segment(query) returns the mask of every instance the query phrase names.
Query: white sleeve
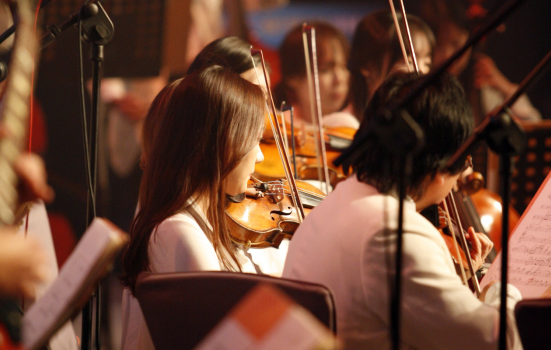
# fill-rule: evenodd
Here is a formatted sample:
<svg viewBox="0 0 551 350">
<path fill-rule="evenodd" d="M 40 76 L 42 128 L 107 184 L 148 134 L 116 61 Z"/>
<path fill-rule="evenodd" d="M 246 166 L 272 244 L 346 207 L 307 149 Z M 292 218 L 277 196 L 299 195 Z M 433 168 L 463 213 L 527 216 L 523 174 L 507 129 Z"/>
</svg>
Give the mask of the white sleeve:
<svg viewBox="0 0 551 350">
<path fill-rule="evenodd" d="M 352 115 L 348 113 L 344 112 L 336 112 L 323 116 L 322 121 L 323 119 L 323 125 L 329 127 L 348 127 L 354 129 L 358 129 L 360 125 L 359 121 Z"/>
<path fill-rule="evenodd" d="M 462 284 L 458 276 L 450 270 L 448 252 L 443 250 L 434 240 L 425 235 L 406 232 L 404 236 L 403 277 L 401 307 L 402 316 L 401 337 L 402 342 L 420 349 L 495 349 L 497 345 L 499 322 L 499 313 L 496 307 L 479 301 L 469 289 Z M 389 315 L 390 296 L 387 288 L 363 288 L 372 304 L 372 310 L 388 324 L 390 324 Z M 368 259 L 382 259 L 384 269 L 371 269 L 376 276 L 370 276 L 381 281 L 388 281 L 391 275 L 384 262 L 388 253 L 394 261 L 394 251 L 386 252 L 384 239 L 378 244 L 374 244 L 366 254 L 369 264 L 377 263 Z M 513 335 L 509 349 L 521 348 L 518 335 Z M 517 332 L 511 312 L 507 317 L 511 332 Z M 378 305 L 385 305 L 376 307 L 378 299 L 387 299 Z M 507 306 L 515 307 L 511 301 Z"/>
<path fill-rule="evenodd" d="M 183 214 L 179 214 L 174 217 L 168 219 L 161 223 L 156 231 L 151 235 L 148 253 L 149 253 L 151 270 L 156 273 L 165 272 L 191 271 L 212 270 L 220 270 L 220 264 L 216 253 L 211 243 L 205 234 L 196 223 L 194 219 L 187 215 Z"/>
</svg>

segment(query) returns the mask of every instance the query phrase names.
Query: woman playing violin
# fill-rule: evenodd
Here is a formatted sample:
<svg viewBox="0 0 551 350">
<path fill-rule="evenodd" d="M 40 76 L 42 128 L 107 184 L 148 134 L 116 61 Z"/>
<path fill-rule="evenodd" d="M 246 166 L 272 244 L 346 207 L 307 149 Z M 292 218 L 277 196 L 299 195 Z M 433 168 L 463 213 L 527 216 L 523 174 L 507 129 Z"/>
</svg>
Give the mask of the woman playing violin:
<svg viewBox="0 0 551 350">
<path fill-rule="evenodd" d="M 221 270 L 256 272 L 255 267 L 242 248 L 232 242 L 227 228 L 225 211 L 227 196 L 236 196 L 246 191 L 247 183 L 256 163 L 262 160 L 262 154 L 258 146 L 264 126 L 265 104 L 262 88 L 243 79 L 231 70 L 218 66 L 212 66 L 195 72 L 173 84 L 170 93 L 165 88 L 164 105 L 156 110 L 161 113 L 156 134 L 149 146 L 140 192 L 139 211 L 130 228 L 131 239 L 123 258 L 125 292 L 123 298 L 123 349 L 154 349 L 137 301 L 133 296 L 138 275 L 146 270 L 155 273 L 178 271 Z"/>
<path fill-rule="evenodd" d="M 320 92 L 321 112 L 324 117 L 324 125 L 338 127 L 350 127 L 355 129 L 359 126 L 358 122 L 347 114 L 335 113 L 340 111 L 346 106 L 349 80 L 349 72 L 346 66 L 350 50 L 350 44 L 344 35 L 337 29 L 326 22 L 315 21 L 308 24 L 315 28 Z M 279 50 L 281 65 L 282 80 L 274 90 L 274 97 L 277 105 L 284 101 L 294 107 L 294 114 L 298 121 L 308 124 L 312 124 L 312 114 L 310 110 L 310 100 L 302 34 L 302 25 L 298 25 L 287 34 Z"/>
<path fill-rule="evenodd" d="M 349 99 L 352 105 L 354 115 L 361 121 L 365 107 L 377 89 L 390 74 L 397 71 L 407 71 L 400 45 L 392 13 L 388 10 L 378 10 L 364 17 L 358 24 L 355 31 L 349 63 L 350 75 L 350 86 Z M 429 72 L 432 65 L 432 58 L 435 41 L 434 34 L 427 24 L 417 17 L 412 15 L 407 15 L 409 26 L 419 68 L 421 73 L 425 74 Z M 402 14 L 397 14 L 398 19 L 401 26 L 401 32 L 405 37 L 405 30 L 402 24 Z M 407 58 L 411 61 L 411 55 Z"/>
</svg>

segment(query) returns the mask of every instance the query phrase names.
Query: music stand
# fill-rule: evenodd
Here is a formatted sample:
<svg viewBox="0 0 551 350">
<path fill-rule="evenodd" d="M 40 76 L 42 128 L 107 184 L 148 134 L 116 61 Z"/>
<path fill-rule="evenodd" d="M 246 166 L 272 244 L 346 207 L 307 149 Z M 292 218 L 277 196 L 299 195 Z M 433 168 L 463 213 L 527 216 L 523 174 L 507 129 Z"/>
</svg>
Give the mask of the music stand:
<svg viewBox="0 0 551 350">
<path fill-rule="evenodd" d="M 526 148 L 516 160 L 512 180 L 512 204 L 519 213 L 522 213 L 526 208 L 551 169 L 551 121 L 548 120 L 535 123 L 524 123 L 522 125 L 526 132 L 528 141 Z"/>
</svg>

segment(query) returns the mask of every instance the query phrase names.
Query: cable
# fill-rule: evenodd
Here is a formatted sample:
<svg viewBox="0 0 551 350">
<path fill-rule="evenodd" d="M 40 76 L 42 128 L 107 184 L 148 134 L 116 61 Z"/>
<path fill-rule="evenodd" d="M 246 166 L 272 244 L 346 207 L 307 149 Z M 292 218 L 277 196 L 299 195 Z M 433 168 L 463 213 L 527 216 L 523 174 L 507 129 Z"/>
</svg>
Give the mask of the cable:
<svg viewBox="0 0 551 350">
<path fill-rule="evenodd" d="M 93 213 L 96 214 L 95 209 L 96 205 L 95 194 L 95 190 L 92 178 L 91 169 L 88 134 L 88 127 L 86 113 L 85 87 L 84 82 L 83 62 L 82 41 L 82 24 L 81 20 L 82 14 L 82 10 L 91 0 L 85 0 L 78 15 L 78 33 L 79 55 L 79 65 L 80 99 L 81 115 L 83 139 L 83 143 L 85 154 L 85 164 L 86 178 L 88 189 L 88 195 L 91 200 L 86 202 L 91 202 Z M 87 204 L 86 224 L 89 224 L 89 213 L 90 209 Z"/>
<path fill-rule="evenodd" d="M 79 80 L 80 96 L 81 118 L 83 138 L 83 143 L 85 155 L 85 164 L 86 178 L 88 189 L 88 193 L 86 213 L 86 225 L 88 225 L 90 221 L 90 209 L 92 209 L 93 216 L 96 217 L 95 185 L 92 178 L 90 155 L 88 133 L 88 124 L 86 114 L 86 106 L 83 63 L 82 38 L 82 13 L 87 5 L 90 3 L 90 0 L 85 0 L 78 14 L 78 34 L 79 60 Z M 83 326 L 89 323 L 84 320 L 85 317 L 89 317 L 90 323 L 90 339 L 81 339 L 83 349 L 87 349 L 91 348 L 93 312 L 93 301 L 94 295 L 92 298 L 83 309 Z M 96 347 L 99 344 L 96 337 Z M 88 331 L 83 329 L 83 334 Z M 95 290 L 99 291 L 99 287 Z M 96 333 L 98 333 L 98 329 L 96 329 Z M 97 305 L 99 308 L 99 301 Z"/>
</svg>

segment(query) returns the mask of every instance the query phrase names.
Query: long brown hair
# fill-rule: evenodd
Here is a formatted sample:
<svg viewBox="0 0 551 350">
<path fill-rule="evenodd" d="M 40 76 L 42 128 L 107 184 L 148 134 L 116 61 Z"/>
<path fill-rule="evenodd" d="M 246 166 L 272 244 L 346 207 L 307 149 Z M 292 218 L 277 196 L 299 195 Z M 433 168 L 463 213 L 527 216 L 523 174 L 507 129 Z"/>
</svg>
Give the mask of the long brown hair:
<svg viewBox="0 0 551 350">
<path fill-rule="evenodd" d="M 134 293 L 137 277 L 140 272 L 149 270 L 148 246 L 151 236 L 160 223 L 190 206 L 191 201 L 200 199 L 207 204 L 206 216 L 213 229 L 211 233 L 206 233 L 214 248 L 222 265 L 229 270 L 241 269 L 234 246 L 230 238 L 225 219 L 225 194 L 223 188 L 223 181 L 259 139 L 264 126 L 265 102 L 261 88 L 245 80 L 227 68 L 213 66 L 195 72 L 185 78 L 175 86 L 164 108 L 160 109 L 162 114 L 157 134 L 152 143 L 141 184 L 139 204 L 140 210 L 133 222 L 130 230 L 131 240 L 123 256 L 123 283 Z"/>
<path fill-rule="evenodd" d="M 403 58 L 393 18 L 390 10 L 378 10 L 364 17 L 358 24 L 355 31 L 348 67 L 350 71 L 350 81 L 349 98 L 352 104 L 355 116 L 361 121 L 368 101 L 368 93 L 370 89 L 361 70 L 366 69 L 372 72 L 377 72 L 386 77 L 395 63 Z M 426 36 L 432 48 L 434 48 L 435 40 L 434 35 L 429 26 L 418 17 L 411 15 L 407 15 L 412 38 L 416 32 Z M 401 27 L 403 26 L 402 15 L 397 14 Z M 388 66 L 385 71 L 384 63 L 388 56 Z M 401 28 L 401 32 L 405 34 L 405 28 Z"/>
<path fill-rule="evenodd" d="M 142 127 L 142 153 L 140 161 L 140 167 L 144 170 L 147 163 L 147 159 L 149 155 L 152 143 L 158 132 L 158 126 L 161 122 L 160 118 L 164 115 L 164 110 L 167 105 L 172 93 L 182 80 L 183 79 L 177 79 L 177 80 L 163 88 L 155 98 L 150 106 Z"/>
<path fill-rule="evenodd" d="M 196 57 L 188 69 L 187 73 L 188 75 L 202 68 L 217 65 L 226 67 L 239 74 L 243 73 L 254 68 L 251 56 L 250 49 L 251 45 L 243 40 L 234 36 L 230 36 L 215 40 L 208 44 Z M 140 165 L 143 170 L 145 168 L 150 150 L 152 141 L 157 133 L 158 126 L 161 122 L 163 114 L 163 110 L 174 89 L 182 81 L 181 77 L 165 87 L 156 97 L 150 107 L 142 128 L 142 153 Z M 257 65 L 260 64 L 260 58 L 256 54 L 253 59 Z"/>
</svg>

